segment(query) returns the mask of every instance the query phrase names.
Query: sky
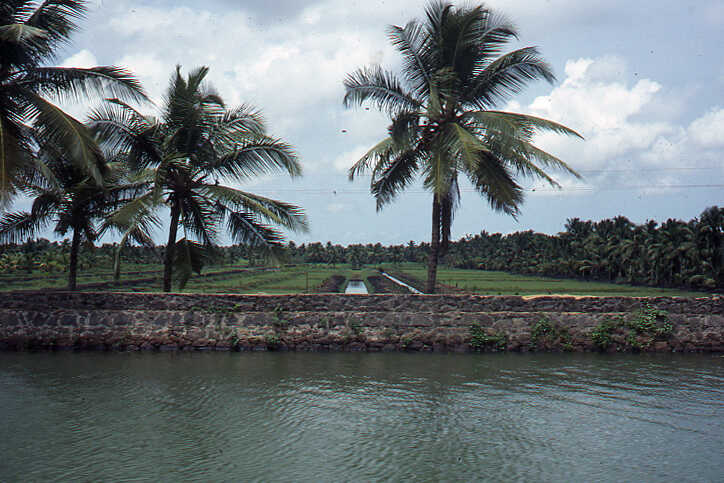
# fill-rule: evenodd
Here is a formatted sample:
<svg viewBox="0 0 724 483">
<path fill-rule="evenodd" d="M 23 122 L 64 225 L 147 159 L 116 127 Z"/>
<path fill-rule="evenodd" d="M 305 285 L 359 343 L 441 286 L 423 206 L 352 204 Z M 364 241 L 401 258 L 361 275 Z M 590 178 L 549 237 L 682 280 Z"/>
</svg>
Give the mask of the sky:
<svg viewBox="0 0 724 483">
<path fill-rule="evenodd" d="M 536 137 L 535 143 L 568 163 L 584 177 L 581 181 L 552 171 L 563 187 L 558 190 L 529 179 L 519 179 L 527 192 L 518 219 L 496 213 L 467 185 L 462 185 L 462 202 L 453 224 L 454 239 L 482 231 L 508 233 L 525 230 L 552 233 L 563 231 L 567 218 L 598 219 L 623 215 L 635 221 L 696 218 L 707 206 L 724 205 L 724 3 L 719 0 L 679 1 L 651 0 L 491 0 L 485 4 L 513 21 L 521 36 L 509 49 L 536 45 L 557 74 L 556 83 L 536 82 L 500 109 L 543 116 L 571 127 L 586 137 L 584 141 L 547 134 Z M 402 59 L 387 39 L 387 27 L 423 17 L 425 2 L 409 0 L 234 0 L 180 1 L 94 0 L 73 41 L 62 50 L 57 61 L 65 66 L 120 65 L 134 71 L 153 100 L 159 104 L 177 63 L 186 72 L 202 64 L 210 67 L 209 80 L 229 105 L 251 103 L 263 112 L 270 134 L 294 145 L 304 170 L 304 178 L 291 180 L 286 176 L 270 176 L 237 187 L 303 206 L 310 221 L 310 233 L 289 235 L 294 242 L 375 243 L 391 244 L 430 240 L 431 195 L 418 183 L 378 213 L 369 191 L 369 177 L 348 181 L 346 170 L 366 151 L 385 137 L 389 119 L 372 108 L 345 109 L 342 105 L 344 76 L 360 67 L 377 64 L 398 73 Z M 67 108 L 82 119 L 88 106 L 75 104 Z M 164 238 L 162 229 L 155 236 L 160 243 Z"/>
</svg>

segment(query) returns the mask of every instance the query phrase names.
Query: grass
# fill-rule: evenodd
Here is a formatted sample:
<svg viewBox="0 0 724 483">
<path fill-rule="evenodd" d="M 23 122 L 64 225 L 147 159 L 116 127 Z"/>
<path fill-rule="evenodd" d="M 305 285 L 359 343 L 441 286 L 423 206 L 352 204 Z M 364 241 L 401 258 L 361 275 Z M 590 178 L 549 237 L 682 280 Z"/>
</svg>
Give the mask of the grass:
<svg viewBox="0 0 724 483">
<path fill-rule="evenodd" d="M 327 265 L 307 264 L 297 266 L 278 269 L 259 270 L 208 278 L 192 277 L 182 292 L 187 293 L 230 293 L 253 294 L 281 294 L 314 293 L 323 282 L 333 275 L 341 275 L 349 279 L 360 279 L 365 281 L 369 292 L 371 288 L 365 279 L 376 272 L 372 269 L 353 270 L 347 265 L 340 265 L 333 267 Z M 137 291 L 157 291 L 157 287 L 147 286 L 131 287 Z M 203 273 L 214 273 L 211 269 Z"/>
<path fill-rule="evenodd" d="M 590 282 L 573 279 L 561 279 L 513 274 L 502 272 L 447 268 L 441 267 L 438 271 L 438 283 L 460 289 L 466 292 L 484 295 L 544 295 L 553 294 L 605 296 L 640 296 L 644 297 L 667 296 L 702 297 L 710 295 L 709 293 L 670 289 L 598 282 Z M 427 268 L 422 264 L 414 264 L 409 263 L 392 266 L 397 270 L 424 281 L 427 276 Z"/>
<path fill-rule="evenodd" d="M 245 265 L 212 266 L 204 269 L 202 277 L 193 276 L 182 292 L 187 293 L 293 294 L 315 292 L 322 282 L 333 275 L 342 275 L 348 279 L 359 279 L 364 281 L 371 294 L 372 288 L 366 278 L 377 274 L 375 265 L 356 270 L 345 264 L 333 267 L 325 264 L 305 264 L 277 269 L 252 269 L 243 272 L 229 273 L 234 270 L 246 269 Z M 441 267 L 438 272 L 438 282 L 464 292 L 485 295 L 541 295 L 556 294 L 604 296 L 677 296 L 698 297 L 710 295 L 703 292 L 642 287 L 567 279 L 559 279 L 511 274 L 502 272 L 456 269 Z M 0 274 L 0 291 L 17 290 L 37 290 L 45 288 L 61 289 L 67 285 L 67 273 L 48 274 L 44 272 L 35 271 L 31 273 Z M 123 291 L 160 292 L 162 269 L 160 265 L 128 265 L 123 266 L 122 282 L 140 278 L 158 277 L 154 282 L 109 287 L 105 290 Z M 112 269 L 101 266 L 79 272 L 78 284 L 113 281 Z M 399 265 L 385 265 L 389 270 L 399 271 L 421 280 L 425 280 L 427 271 L 423 264 L 404 263 Z"/>
</svg>

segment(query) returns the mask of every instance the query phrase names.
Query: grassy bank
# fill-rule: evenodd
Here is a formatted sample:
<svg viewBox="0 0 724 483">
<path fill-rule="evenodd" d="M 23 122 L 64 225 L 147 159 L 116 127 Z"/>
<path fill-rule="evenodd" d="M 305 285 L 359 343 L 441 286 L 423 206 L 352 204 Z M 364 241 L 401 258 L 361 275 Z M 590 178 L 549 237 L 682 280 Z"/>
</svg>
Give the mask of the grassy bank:
<svg viewBox="0 0 724 483">
<path fill-rule="evenodd" d="M 318 292 L 324 281 L 335 275 L 343 276 L 346 280 L 357 279 L 364 281 L 369 291 L 373 293 L 373 287 L 367 279 L 377 274 L 377 266 L 368 266 L 361 269 L 354 269 L 349 265 L 304 264 L 279 268 L 254 268 L 241 265 L 212 266 L 205 269 L 202 276 L 193 276 L 183 291 L 189 293 L 289 294 Z M 523 295 L 556 294 L 606 296 L 705 296 L 708 293 L 644 287 L 566 279 L 558 279 L 518 275 L 502 272 L 456 269 L 441 267 L 438 273 L 441 292 L 471 293 L 485 295 Z M 120 285 L 114 285 L 111 267 L 95 267 L 79 273 L 79 289 L 148 292 L 160 291 L 162 269 L 161 265 L 130 265 L 124 267 Z M 0 291 L 23 290 L 62 289 L 66 284 L 66 273 L 49 273 L 35 271 L 0 275 Z M 422 264 L 385 265 L 386 269 L 423 281 L 426 277 L 426 267 Z M 105 284 L 100 287 L 87 284 Z"/>
<path fill-rule="evenodd" d="M 698 297 L 710 295 L 708 293 L 680 290 L 586 281 L 571 279 L 560 279 L 512 274 L 504 272 L 447 268 L 441 267 L 438 271 L 438 282 L 441 286 L 441 292 L 460 290 L 466 292 L 484 295 L 523 295 L 556 294 L 606 296 L 677 296 Z M 390 265 L 391 270 L 400 272 L 413 278 L 424 281 L 427 275 L 427 268 L 422 264 L 410 264 Z"/>
</svg>

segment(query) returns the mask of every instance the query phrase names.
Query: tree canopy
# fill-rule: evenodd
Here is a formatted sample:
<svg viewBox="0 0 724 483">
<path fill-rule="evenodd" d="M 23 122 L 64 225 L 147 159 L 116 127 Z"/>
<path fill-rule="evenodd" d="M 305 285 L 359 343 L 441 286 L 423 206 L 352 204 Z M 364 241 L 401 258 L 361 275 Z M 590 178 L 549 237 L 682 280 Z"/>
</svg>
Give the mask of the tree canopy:
<svg viewBox="0 0 724 483">
<path fill-rule="evenodd" d="M 158 117 L 144 115 L 129 104 L 117 99 L 111 99 L 91 115 L 91 124 L 107 149 L 117 158 L 123 159 L 138 176 L 148 182 L 149 190 L 113 215 L 109 223 L 129 233 L 144 233 L 139 229 L 143 224 L 147 228 L 160 224 L 155 211 L 161 206 L 168 206 L 171 217 L 165 256 L 164 291 L 170 291 L 174 264 L 182 287 L 192 271 L 199 271 L 217 243 L 220 230 L 223 226 L 234 242 L 261 246 L 271 252 L 282 246 L 284 236 L 275 226 L 294 231 L 306 231 L 307 219 L 299 207 L 221 184 L 225 180 L 241 183 L 266 174 L 282 172 L 294 177 L 301 176 L 301 167 L 291 146 L 279 139 L 268 136 L 260 112 L 249 104 L 228 108 L 221 97 L 205 80 L 208 71 L 206 67 L 196 68 L 184 78 L 179 67 L 172 76 Z M 183 231 L 183 239 L 176 240 L 179 226 Z"/>
<path fill-rule="evenodd" d="M 102 184 L 103 157 L 92 136 L 83 124 L 59 108 L 55 102 L 61 100 L 85 100 L 92 97 L 111 96 L 138 101 L 145 100 L 145 95 L 138 81 L 125 69 L 113 66 L 85 68 L 52 67 L 59 47 L 68 42 L 72 33 L 77 29 L 77 22 L 86 12 L 85 2 L 80 0 L 47 0 L 40 2 L 29 0 L 14 0 L 0 3 L 0 206 L 7 206 L 12 197 L 21 189 L 29 171 L 37 170 L 40 159 L 36 155 L 39 147 L 54 144 L 68 153 L 71 160 L 95 178 L 96 184 Z"/>
<path fill-rule="evenodd" d="M 544 171 L 553 168 L 578 176 L 565 162 L 533 145 L 535 133 L 545 131 L 580 137 L 576 132 L 558 123 L 528 115 L 500 111 L 493 109 L 518 93 L 531 81 L 541 79 L 553 82 L 555 78 L 549 65 L 543 60 L 534 46 L 501 53 L 507 43 L 518 35 L 510 21 L 484 7 L 455 7 L 448 2 L 434 1 L 428 4 L 424 21 L 412 20 L 403 27 L 393 25 L 389 30 L 390 41 L 404 58 L 400 76 L 377 66 L 361 68 L 346 77 L 344 104 L 348 106 L 372 103 L 390 116 L 389 136 L 368 151 L 349 171 L 350 179 L 365 172 L 371 172 L 371 190 L 379 210 L 419 178 L 433 196 L 431 248 L 429 257 L 427 291 L 434 292 L 438 258 L 448 247 L 453 218 L 460 201 L 459 177 L 465 177 L 494 210 L 516 215 L 524 198 L 522 189 L 515 177 L 526 176 L 542 179 L 555 186 L 557 182 Z"/>
</svg>

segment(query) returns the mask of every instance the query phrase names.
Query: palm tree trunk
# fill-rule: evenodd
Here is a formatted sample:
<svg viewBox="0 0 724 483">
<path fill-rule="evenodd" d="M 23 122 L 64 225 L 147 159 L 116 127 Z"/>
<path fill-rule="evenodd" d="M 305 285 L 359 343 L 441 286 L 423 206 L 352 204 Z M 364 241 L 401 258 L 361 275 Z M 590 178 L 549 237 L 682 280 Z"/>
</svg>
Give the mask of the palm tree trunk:
<svg viewBox="0 0 724 483">
<path fill-rule="evenodd" d="M 171 290 L 172 275 L 175 247 L 180 211 L 179 207 L 174 203 L 171 208 L 171 225 L 170 225 L 168 242 L 166 246 L 164 262 L 164 268 L 163 291 L 166 292 L 170 292 Z"/>
<path fill-rule="evenodd" d="M 68 290 L 71 291 L 75 291 L 77 287 L 77 271 L 79 248 L 80 250 L 81 235 L 79 230 L 75 229 L 74 228 L 72 241 L 70 249 L 69 269 Z"/>
<path fill-rule="evenodd" d="M 428 262 L 428 272 L 426 288 L 425 292 L 429 294 L 435 293 L 437 269 L 440 246 L 440 222 L 441 206 L 437 195 L 434 195 L 432 211 L 432 229 L 431 244 Z"/>
</svg>

